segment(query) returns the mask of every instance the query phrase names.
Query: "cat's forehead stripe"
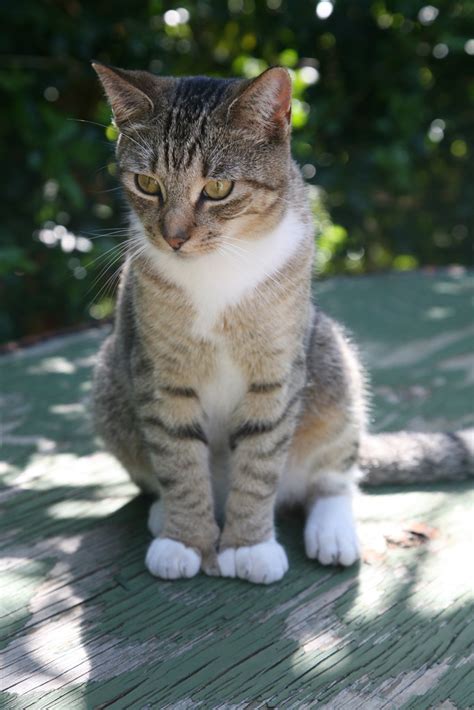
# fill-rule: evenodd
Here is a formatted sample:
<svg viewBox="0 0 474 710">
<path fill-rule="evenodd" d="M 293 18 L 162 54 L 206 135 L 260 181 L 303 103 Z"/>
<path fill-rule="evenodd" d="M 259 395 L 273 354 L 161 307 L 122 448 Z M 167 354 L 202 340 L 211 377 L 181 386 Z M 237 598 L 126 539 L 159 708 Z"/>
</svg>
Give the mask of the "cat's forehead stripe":
<svg viewBox="0 0 474 710">
<path fill-rule="evenodd" d="M 202 143 L 208 124 L 208 115 L 220 105 L 230 82 L 223 80 L 198 78 L 182 79 L 177 81 L 169 112 L 166 120 L 162 147 L 164 159 L 167 169 L 182 169 L 190 166 L 198 150 L 202 148 Z"/>
</svg>

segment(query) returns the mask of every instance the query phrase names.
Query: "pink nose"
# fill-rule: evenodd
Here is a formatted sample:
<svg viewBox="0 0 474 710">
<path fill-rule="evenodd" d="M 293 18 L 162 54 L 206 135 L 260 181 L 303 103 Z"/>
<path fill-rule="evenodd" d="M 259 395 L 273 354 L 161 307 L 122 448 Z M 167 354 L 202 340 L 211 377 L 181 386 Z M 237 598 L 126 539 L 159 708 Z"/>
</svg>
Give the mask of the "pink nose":
<svg viewBox="0 0 474 710">
<path fill-rule="evenodd" d="M 163 236 L 167 243 L 171 246 L 174 251 L 178 251 L 181 247 L 189 238 L 187 234 L 181 231 L 173 233 L 174 234 L 169 234 L 165 231 L 163 231 Z"/>
</svg>

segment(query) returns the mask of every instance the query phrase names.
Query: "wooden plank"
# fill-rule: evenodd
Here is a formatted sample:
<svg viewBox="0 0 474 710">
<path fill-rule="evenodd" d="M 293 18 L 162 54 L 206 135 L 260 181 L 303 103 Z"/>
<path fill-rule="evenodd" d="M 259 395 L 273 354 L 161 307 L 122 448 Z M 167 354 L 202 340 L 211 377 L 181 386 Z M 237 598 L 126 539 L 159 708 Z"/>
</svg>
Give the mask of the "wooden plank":
<svg viewBox="0 0 474 710">
<path fill-rule="evenodd" d="M 323 568 L 306 559 L 302 547 L 302 519 L 291 515 L 279 521 L 281 538 L 289 554 L 291 570 L 281 583 L 262 589 L 239 581 L 201 577 L 188 581 L 160 582 L 147 574 L 142 563 L 148 539 L 145 522 L 148 502 L 140 497 L 116 463 L 97 446 L 90 429 L 87 405 L 90 369 L 102 334 L 95 331 L 51 342 L 2 360 L 6 434 L 1 465 L 0 516 L 1 549 L 0 614 L 2 662 L 0 706 L 10 708 L 286 707 L 359 708 L 468 708 L 473 706 L 473 614 L 472 519 L 473 491 L 468 484 L 374 491 L 357 499 L 365 561 L 357 568 L 343 571 Z M 326 308 L 351 325 L 373 370 L 374 416 L 376 428 L 464 426 L 473 423 L 472 313 L 468 301 L 473 289 L 473 276 L 440 274 L 333 280 L 318 287 Z"/>
</svg>

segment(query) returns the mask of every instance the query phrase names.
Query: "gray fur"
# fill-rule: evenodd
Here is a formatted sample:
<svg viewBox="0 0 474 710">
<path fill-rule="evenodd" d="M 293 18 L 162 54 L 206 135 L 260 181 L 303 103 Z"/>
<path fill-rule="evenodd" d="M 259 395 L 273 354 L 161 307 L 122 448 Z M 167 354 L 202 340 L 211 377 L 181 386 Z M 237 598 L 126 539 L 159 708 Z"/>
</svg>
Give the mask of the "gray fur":
<svg viewBox="0 0 474 710">
<path fill-rule="evenodd" d="M 364 481 L 365 485 L 429 483 L 440 481 L 454 481 L 474 477 L 474 428 L 451 433 L 433 433 L 399 432 L 365 436 L 362 440 L 360 455 L 360 464 L 365 476 Z"/>
<path fill-rule="evenodd" d="M 120 132 L 117 155 L 123 185 L 132 209 L 132 234 L 130 251 L 122 274 L 114 331 L 100 352 L 94 380 L 94 412 L 97 431 L 140 488 L 162 498 L 165 513 L 160 538 L 177 541 L 200 554 L 205 571 L 217 572 L 216 553 L 256 546 L 274 538 L 274 510 L 278 503 L 296 502 L 309 508 L 321 497 L 349 494 L 354 485 L 361 438 L 363 445 L 360 461 L 369 472 L 368 482 L 426 479 L 439 464 L 456 478 L 464 468 L 464 436 L 445 438 L 403 434 L 364 438 L 366 402 L 364 377 L 355 348 L 341 327 L 310 303 L 314 242 L 304 183 L 289 151 L 289 81 L 284 70 L 274 69 L 253 81 L 157 78 L 142 72 L 126 72 L 98 66 L 99 73 L 110 100 Z M 170 245 L 163 239 L 164 231 L 187 234 L 182 256 L 212 253 L 226 246 L 224 236 L 230 225 L 250 243 L 276 229 L 290 205 L 303 235 L 297 249 L 274 277 L 265 278 L 254 291 L 220 315 L 209 336 L 196 333 L 192 325 L 197 312 L 181 286 L 155 269 L 147 251 L 136 245 L 144 238 L 163 259 L 169 258 Z M 205 405 L 205 389 L 222 361 L 222 347 L 246 384 L 217 439 Z M 203 199 L 199 186 L 208 178 L 233 180 L 236 187 L 225 201 L 212 203 Z M 156 197 L 141 194 L 133 180 L 136 173 L 158 176 L 164 191 Z M 396 462 L 384 442 L 395 442 Z M 271 581 L 277 577 L 254 575 L 253 581 Z M 406 449 L 401 457 L 399 443 Z"/>
</svg>

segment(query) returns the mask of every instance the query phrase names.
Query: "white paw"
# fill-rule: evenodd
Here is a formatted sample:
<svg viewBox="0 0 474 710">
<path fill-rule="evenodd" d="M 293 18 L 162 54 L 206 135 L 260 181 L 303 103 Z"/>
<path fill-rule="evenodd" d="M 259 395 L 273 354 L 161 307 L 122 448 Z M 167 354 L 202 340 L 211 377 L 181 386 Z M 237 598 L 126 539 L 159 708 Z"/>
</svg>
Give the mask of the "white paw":
<svg viewBox="0 0 474 710">
<path fill-rule="evenodd" d="M 161 500 L 156 500 L 151 506 L 149 510 L 148 521 L 148 528 L 150 532 L 155 538 L 159 536 L 163 526 L 163 521 L 164 513 L 163 504 Z"/>
<path fill-rule="evenodd" d="M 226 549 L 218 555 L 218 562 L 220 574 L 225 577 L 235 577 L 259 584 L 268 584 L 280 580 L 288 570 L 288 562 L 286 554 L 282 546 L 273 539 L 269 541 L 250 546 Z"/>
<path fill-rule="evenodd" d="M 359 557 L 359 546 L 350 497 L 342 495 L 321 498 L 317 500 L 310 511 L 306 522 L 304 534 L 306 555 L 312 559 L 317 559 L 322 565 L 339 564 L 345 566 L 349 566 L 356 562 Z"/>
<path fill-rule="evenodd" d="M 167 538 L 159 538 L 152 541 L 147 551 L 145 563 L 150 573 L 163 579 L 168 579 L 189 578 L 195 576 L 199 571 L 201 563 L 201 556 L 194 550 L 185 546 L 183 543 Z"/>
</svg>

